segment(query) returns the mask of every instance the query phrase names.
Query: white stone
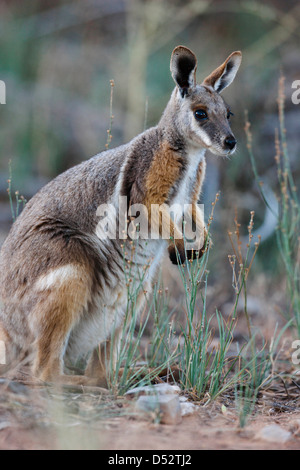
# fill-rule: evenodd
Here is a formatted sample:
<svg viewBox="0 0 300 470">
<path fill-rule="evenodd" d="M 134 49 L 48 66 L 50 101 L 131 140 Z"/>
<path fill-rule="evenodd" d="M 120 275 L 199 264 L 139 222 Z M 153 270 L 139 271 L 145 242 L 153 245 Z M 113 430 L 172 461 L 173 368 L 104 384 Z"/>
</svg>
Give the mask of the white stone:
<svg viewBox="0 0 300 470">
<path fill-rule="evenodd" d="M 135 405 L 135 409 L 139 412 L 143 412 L 149 414 L 155 414 L 159 415 L 161 424 L 179 424 L 182 420 L 180 403 L 178 395 L 172 394 L 168 394 L 166 395 L 144 395 L 139 397 Z"/>
<path fill-rule="evenodd" d="M 178 394 L 180 391 L 180 387 L 176 385 L 172 385 L 165 383 L 161 383 L 161 384 L 139 387 L 134 388 L 126 392 L 125 396 L 128 398 L 135 398 L 144 395 L 171 395 Z"/>
<path fill-rule="evenodd" d="M 181 416 L 187 416 L 192 414 L 196 411 L 197 407 L 193 403 L 187 402 L 181 402 Z"/>
<path fill-rule="evenodd" d="M 287 431 L 278 425 L 276 424 L 273 424 L 266 426 L 262 429 L 258 433 L 257 437 L 264 440 L 276 443 L 284 443 L 288 441 L 291 437 L 291 432 Z"/>
</svg>

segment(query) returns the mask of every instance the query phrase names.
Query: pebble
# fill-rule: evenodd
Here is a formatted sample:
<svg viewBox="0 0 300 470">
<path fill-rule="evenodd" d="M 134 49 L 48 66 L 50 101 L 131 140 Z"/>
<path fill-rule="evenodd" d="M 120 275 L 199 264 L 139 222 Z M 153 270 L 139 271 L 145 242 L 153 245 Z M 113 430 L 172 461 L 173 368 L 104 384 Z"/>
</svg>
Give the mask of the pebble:
<svg viewBox="0 0 300 470">
<path fill-rule="evenodd" d="M 11 423 L 9 422 L 2 421 L 4 422 L 0 422 L 0 431 L 4 430 L 10 427 L 11 427 Z"/>
<path fill-rule="evenodd" d="M 278 443 L 284 443 L 288 441 L 291 437 L 292 436 L 291 432 L 287 431 L 278 425 L 277 424 L 274 424 L 266 426 L 265 427 L 261 429 L 257 435 L 258 438 L 271 442 Z"/>
<path fill-rule="evenodd" d="M 158 384 L 147 386 L 133 388 L 126 392 L 125 396 L 128 398 L 134 398 L 145 395 L 171 395 L 178 394 L 180 391 L 180 387 L 176 385 L 172 385 L 165 383 L 160 383 L 162 384 Z"/>
<path fill-rule="evenodd" d="M 149 414 L 159 414 L 160 418 L 160 422 L 163 424 L 178 424 L 182 421 L 181 407 L 178 395 L 174 394 L 156 395 L 140 395 L 135 405 L 135 409 L 140 412 L 143 412 Z"/>
<path fill-rule="evenodd" d="M 190 402 L 181 402 L 181 416 L 187 416 L 192 414 L 196 411 L 197 407 L 197 406 Z"/>
</svg>

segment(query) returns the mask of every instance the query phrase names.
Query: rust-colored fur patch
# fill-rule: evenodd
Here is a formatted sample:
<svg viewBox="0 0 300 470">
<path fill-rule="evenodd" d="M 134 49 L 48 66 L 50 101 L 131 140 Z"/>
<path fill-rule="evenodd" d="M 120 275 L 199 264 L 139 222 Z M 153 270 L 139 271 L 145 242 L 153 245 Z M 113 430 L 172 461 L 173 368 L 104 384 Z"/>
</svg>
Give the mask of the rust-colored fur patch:
<svg viewBox="0 0 300 470">
<path fill-rule="evenodd" d="M 162 204 L 167 201 L 171 187 L 176 183 L 180 175 L 180 171 L 182 167 L 180 155 L 177 152 L 170 148 L 169 142 L 163 142 L 159 149 L 155 154 L 146 178 L 146 192 L 147 196 L 145 202 L 146 206 L 149 207 L 153 204 Z"/>
<path fill-rule="evenodd" d="M 161 205 L 167 202 L 171 189 L 179 179 L 182 167 L 181 156 L 171 148 L 168 142 L 163 142 L 154 157 L 147 175 L 145 184 L 146 190 L 146 197 L 144 203 L 147 208 L 150 219 L 151 221 L 151 205 L 154 204 Z M 162 207 L 162 218 L 167 217 L 170 222 L 170 233 L 171 237 L 179 239 L 181 238 L 181 234 L 176 228 L 172 221 Z M 161 218 L 160 220 L 160 231 L 161 229 Z"/>
<path fill-rule="evenodd" d="M 56 288 L 55 286 L 44 292 L 44 295 L 40 294 L 40 299 L 35 308 L 31 314 L 33 323 L 40 334 L 38 335 L 39 339 L 36 345 L 37 352 L 34 367 L 34 374 L 41 379 L 45 381 L 52 380 L 63 374 L 61 361 L 66 339 L 72 327 L 79 319 L 87 305 L 91 295 L 91 285 L 90 276 L 82 271 L 81 276 L 77 275 L 72 279 Z"/>
<path fill-rule="evenodd" d="M 2 342 L 6 343 L 11 340 L 10 339 L 7 332 L 4 328 L 2 324 L 1 323 L 0 321 L 0 341 L 4 341 Z"/>
</svg>

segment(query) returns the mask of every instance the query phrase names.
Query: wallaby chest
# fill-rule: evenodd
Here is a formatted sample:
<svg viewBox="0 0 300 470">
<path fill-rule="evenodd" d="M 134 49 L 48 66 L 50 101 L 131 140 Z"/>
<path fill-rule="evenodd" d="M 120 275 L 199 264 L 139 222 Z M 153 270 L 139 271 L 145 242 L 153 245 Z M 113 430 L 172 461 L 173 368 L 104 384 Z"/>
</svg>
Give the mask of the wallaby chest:
<svg viewBox="0 0 300 470">
<path fill-rule="evenodd" d="M 185 168 L 182 176 L 179 182 L 176 187 L 174 187 L 170 195 L 170 199 L 172 204 L 176 204 L 182 206 L 182 211 L 184 208 L 184 204 L 191 204 L 191 197 L 194 190 L 195 184 L 197 177 L 199 165 L 204 159 L 205 151 L 197 149 L 190 151 L 187 155 Z"/>
</svg>

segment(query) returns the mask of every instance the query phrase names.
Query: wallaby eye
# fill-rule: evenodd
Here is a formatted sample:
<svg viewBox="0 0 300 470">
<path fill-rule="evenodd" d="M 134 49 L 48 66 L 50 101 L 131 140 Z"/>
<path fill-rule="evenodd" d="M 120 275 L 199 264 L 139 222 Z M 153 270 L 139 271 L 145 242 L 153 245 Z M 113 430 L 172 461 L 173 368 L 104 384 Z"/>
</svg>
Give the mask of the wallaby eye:
<svg viewBox="0 0 300 470">
<path fill-rule="evenodd" d="M 204 121 L 204 120 L 208 119 L 208 117 L 206 111 L 202 110 L 203 109 L 199 109 L 194 112 L 194 117 L 195 115 L 196 120 L 200 121 Z"/>
<path fill-rule="evenodd" d="M 231 116 L 235 116 L 234 115 L 231 111 L 228 111 L 227 114 L 227 119 L 229 120 Z"/>
</svg>

